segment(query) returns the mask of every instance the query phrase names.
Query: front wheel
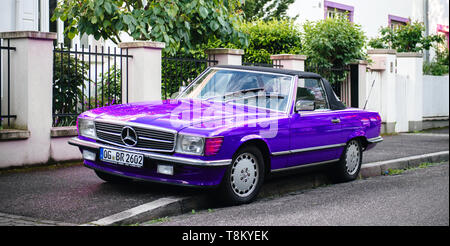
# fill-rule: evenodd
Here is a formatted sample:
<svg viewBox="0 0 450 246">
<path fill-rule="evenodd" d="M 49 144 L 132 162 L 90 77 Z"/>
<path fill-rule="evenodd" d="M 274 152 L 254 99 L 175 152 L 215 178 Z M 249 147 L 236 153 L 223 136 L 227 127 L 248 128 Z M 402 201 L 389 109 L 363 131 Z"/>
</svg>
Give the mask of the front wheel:
<svg viewBox="0 0 450 246">
<path fill-rule="evenodd" d="M 220 188 L 221 190 L 222 198 L 226 203 L 235 204 L 235 205 L 240 204 L 249 203 L 255 199 L 262 185 L 264 178 L 264 160 L 260 150 L 256 147 L 252 146 L 247 146 L 238 151 L 235 155 L 231 164 L 228 168 L 223 180 Z"/>
<path fill-rule="evenodd" d="M 352 139 L 354 140 L 349 141 L 346 146 L 339 161 L 336 165 L 331 171 L 333 181 L 338 182 L 343 182 L 355 180 L 358 176 L 361 168 L 362 160 L 362 148 L 360 142 L 356 139 Z"/>
</svg>

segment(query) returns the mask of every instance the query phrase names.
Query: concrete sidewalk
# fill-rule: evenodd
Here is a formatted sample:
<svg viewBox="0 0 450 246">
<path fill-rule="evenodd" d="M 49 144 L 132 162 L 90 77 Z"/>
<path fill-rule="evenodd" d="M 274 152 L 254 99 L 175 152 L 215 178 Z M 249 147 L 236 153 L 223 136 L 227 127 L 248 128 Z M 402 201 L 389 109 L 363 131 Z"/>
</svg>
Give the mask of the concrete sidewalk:
<svg viewBox="0 0 450 246">
<path fill-rule="evenodd" d="M 43 225 L 87 224 L 91 222 L 97 222 L 102 225 L 117 224 L 130 224 L 142 222 L 161 217 L 174 215 L 195 210 L 217 206 L 208 197 L 208 192 L 157 184 L 136 182 L 128 185 L 116 185 L 106 183 L 97 178 L 93 171 L 80 165 L 63 168 L 33 171 L 34 169 L 0 174 L 0 220 L 9 225 L 36 225 L 43 221 Z M 367 177 L 373 175 L 382 175 L 384 170 L 391 168 L 404 168 L 424 162 L 448 160 L 449 141 L 448 128 L 433 131 L 389 136 L 384 136 L 385 140 L 373 149 L 364 153 L 363 164 L 363 171 L 376 166 L 375 171 L 361 173 Z M 264 184 L 260 197 L 283 195 L 291 191 L 315 187 L 330 183 L 321 171 L 306 173 L 287 173 L 280 177 L 275 177 L 269 180 Z M 432 156 L 422 155 L 441 152 Z M 413 160 L 408 160 L 410 156 L 414 156 Z M 118 216 L 126 214 L 126 218 Z"/>
</svg>

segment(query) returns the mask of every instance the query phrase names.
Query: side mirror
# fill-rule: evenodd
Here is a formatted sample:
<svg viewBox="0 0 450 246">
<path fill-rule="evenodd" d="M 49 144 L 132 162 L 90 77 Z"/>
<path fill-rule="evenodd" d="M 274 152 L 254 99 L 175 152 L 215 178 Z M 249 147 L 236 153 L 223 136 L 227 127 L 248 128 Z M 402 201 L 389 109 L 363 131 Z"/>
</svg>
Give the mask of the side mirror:
<svg viewBox="0 0 450 246">
<path fill-rule="evenodd" d="M 304 111 L 314 111 L 315 109 L 315 101 L 309 100 L 298 100 L 295 105 L 295 112 Z"/>
</svg>

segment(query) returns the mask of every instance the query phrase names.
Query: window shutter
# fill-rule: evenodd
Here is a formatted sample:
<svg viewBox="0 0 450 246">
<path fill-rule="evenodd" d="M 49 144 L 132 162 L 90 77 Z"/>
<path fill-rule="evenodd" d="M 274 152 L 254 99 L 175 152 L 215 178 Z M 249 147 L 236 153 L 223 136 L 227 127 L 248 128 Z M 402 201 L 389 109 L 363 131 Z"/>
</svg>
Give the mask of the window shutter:
<svg viewBox="0 0 450 246">
<path fill-rule="evenodd" d="M 19 31 L 37 31 L 38 29 L 38 1 L 34 0 L 16 0 L 16 30 Z"/>
</svg>

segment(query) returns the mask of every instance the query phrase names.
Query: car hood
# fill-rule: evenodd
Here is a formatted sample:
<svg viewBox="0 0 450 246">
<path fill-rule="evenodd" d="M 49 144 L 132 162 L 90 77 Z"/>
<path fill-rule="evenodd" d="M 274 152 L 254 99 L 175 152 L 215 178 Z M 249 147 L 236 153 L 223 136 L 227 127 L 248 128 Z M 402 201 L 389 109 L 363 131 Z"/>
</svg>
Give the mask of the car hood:
<svg viewBox="0 0 450 246">
<path fill-rule="evenodd" d="M 86 112 L 80 115 L 81 118 L 91 118 L 99 120 L 129 122 L 151 125 L 175 130 L 179 131 L 187 127 L 215 129 L 229 127 L 231 123 L 239 125 L 279 118 L 281 116 L 286 114 L 284 113 L 262 108 L 228 103 L 189 99 L 170 99 L 156 101 L 135 103 L 116 105 L 94 109 Z"/>
</svg>

